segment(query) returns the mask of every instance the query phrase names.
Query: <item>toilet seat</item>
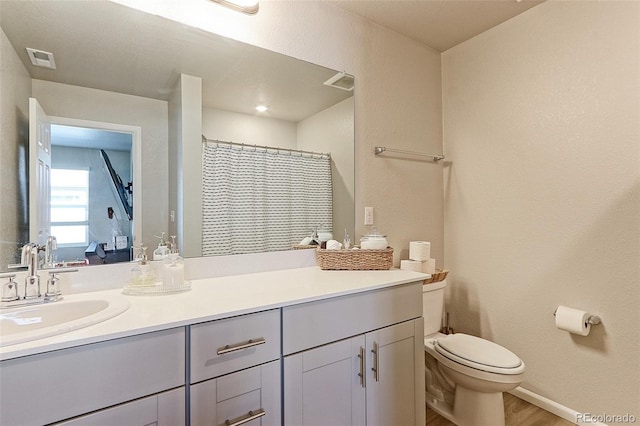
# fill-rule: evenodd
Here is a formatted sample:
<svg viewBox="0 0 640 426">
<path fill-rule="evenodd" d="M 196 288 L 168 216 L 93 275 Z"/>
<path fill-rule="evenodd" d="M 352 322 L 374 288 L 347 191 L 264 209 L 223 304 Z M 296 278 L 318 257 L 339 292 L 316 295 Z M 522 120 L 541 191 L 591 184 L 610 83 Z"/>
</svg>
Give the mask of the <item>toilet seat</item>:
<svg viewBox="0 0 640 426">
<path fill-rule="evenodd" d="M 507 375 L 514 375 L 521 374 L 524 370 L 524 364 L 517 356 L 507 349 L 495 343 L 473 336 L 468 335 L 461 333 L 457 333 L 440 338 L 434 339 L 434 349 L 441 355 L 450 360 L 475 369 L 492 373 Z"/>
</svg>

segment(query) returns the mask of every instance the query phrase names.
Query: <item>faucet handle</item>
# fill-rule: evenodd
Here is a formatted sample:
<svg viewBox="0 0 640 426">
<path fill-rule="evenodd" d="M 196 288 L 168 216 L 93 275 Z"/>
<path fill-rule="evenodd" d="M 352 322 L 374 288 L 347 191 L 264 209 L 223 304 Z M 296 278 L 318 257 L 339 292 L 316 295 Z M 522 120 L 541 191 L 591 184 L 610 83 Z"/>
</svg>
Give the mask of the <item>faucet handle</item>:
<svg viewBox="0 0 640 426">
<path fill-rule="evenodd" d="M 79 271 L 78 270 L 77 268 L 69 268 L 61 267 L 59 268 L 55 268 L 47 270 L 49 275 L 51 276 L 55 276 L 55 274 L 75 272 Z"/>
<path fill-rule="evenodd" d="M 12 269 L 17 269 L 28 268 L 29 265 L 27 264 L 9 264 L 7 267 L 7 268 Z"/>
<path fill-rule="evenodd" d="M 56 268 L 48 271 L 49 277 L 47 281 L 47 289 L 45 294 L 45 298 L 57 300 L 61 296 L 61 292 L 57 284 L 60 278 L 55 275 L 62 273 L 78 272 L 78 269 L 76 268 Z"/>
<path fill-rule="evenodd" d="M 0 274 L 0 278 L 9 278 L 8 281 L 2 284 L 2 288 L 0 302 L 11 302 L 19 299 L 17 288 L 17 284 L 14 280 L 16 274 Z"/>
</svg>

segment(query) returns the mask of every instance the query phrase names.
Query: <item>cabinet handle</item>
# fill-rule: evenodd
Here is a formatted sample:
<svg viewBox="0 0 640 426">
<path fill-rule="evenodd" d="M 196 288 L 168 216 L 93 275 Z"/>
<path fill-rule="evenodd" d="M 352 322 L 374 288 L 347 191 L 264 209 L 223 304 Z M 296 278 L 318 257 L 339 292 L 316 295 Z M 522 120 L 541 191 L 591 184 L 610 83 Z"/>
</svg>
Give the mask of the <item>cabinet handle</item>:
<svg viewBox="0 0 640 426">
<path fill-rule="evenodd" d="M 379 361 L 378 356 L 379 358 L 379 349 L 378 345 L 375 341 L 373 344 L 373 348 L 371 351 L 374 355 L 373 362 L 374 366 L 370 369 L 373 371 L 376 382 L 380 381 L 379 380 L 379 370 L 378 372 Z"/>
<path fill-rule="evenodd" d="M 360 383 L 363 388 L 366 388 L 365 364 L 365 348 L 361 346 L 359 350 L 358 359 L 359 357 L 359 371 L 358 375 L 360 378 Z"/>
<path fill-rule="evenodd" d="M 254 411 L 250 411 L 245 415 L 236 418 L 231 420 L 228 419 L 223 423 L 227 426 L 238 426 L 256 419 L 266 415 L 266 411 L 261 408 Z"/>
<path fill-rule="evenodd" d="M 225 345 L 224 347 L 217 350 L 217 354 L 222 355 L 231 352 L 240 350 L 259 345 L 266 343 L 265 339 L 261 337 L 256 339 L 250 339 L 246 342 L 233 345 Z"/>
</svg>

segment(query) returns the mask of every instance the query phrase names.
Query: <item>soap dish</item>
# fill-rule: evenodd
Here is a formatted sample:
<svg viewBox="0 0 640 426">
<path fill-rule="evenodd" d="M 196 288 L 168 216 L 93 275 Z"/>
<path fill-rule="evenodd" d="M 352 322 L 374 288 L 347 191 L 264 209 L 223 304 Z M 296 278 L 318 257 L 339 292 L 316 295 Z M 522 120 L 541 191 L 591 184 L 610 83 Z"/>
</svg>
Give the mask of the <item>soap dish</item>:
<svg viewBox="0 0 640 426">
<path fill-rule="evenodd" d="M 128 285 L 123 288 L 123 294 L 128 295 L 157 295 L 174 294 L 184 292 L 191 290 L 191 282 L 185 280 L 182 286 L 169 288 L 164 287 L 161 282 L 157 282 L 154 286 L 132 286 Z"/>
</svg>

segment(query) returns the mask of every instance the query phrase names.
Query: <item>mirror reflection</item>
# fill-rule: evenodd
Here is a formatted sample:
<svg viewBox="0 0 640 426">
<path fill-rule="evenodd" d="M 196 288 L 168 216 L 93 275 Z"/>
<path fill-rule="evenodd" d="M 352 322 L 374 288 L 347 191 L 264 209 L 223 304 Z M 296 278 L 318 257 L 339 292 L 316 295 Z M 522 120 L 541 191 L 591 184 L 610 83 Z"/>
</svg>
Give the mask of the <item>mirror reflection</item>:
<svg viewBox="0 0 640 426">
<path fill-rule="evenodd" d="M 79 259 L 85 263 L 91 243 L 97 242 L 112 255 L 118 250 L 129 252 L 132 244 L 144 244 L 151 255 L 164 232 L 166 241 L 176 234 L 180 250 L 187 257 L 203 255 L 203 206 L 210 208 L 203 200 L 203 138 L 258 147 L 265 152 L 304 151 L 330 154 L 331 223 L 315 223 L 328 219 L 313 219 L 288 238 L 292 244 L 299 242 L 315 227 L 326 227 L 340 241 L 345 228 L 353 235 L 354 226 L 353 183 L 353 79 L 332 70 L 214 35 L 110 2 L 0 1 L 2 72 L 0 83 L 3 145 L 1 194 L 4 206 L 0 214 L 0 270 L 5 271 L 8 264 L 18 263 L 21 244 L 58 232 L 58 261 Z M 31 217 L 38 203 L 29 195 L 33 169 L 29 157 L 30 147 L 29 97 L 37 100 L 53 126 L 75 130 L 76 143 L 52 141 L 52 170 L 89 170 L 87 189 L 81 189 L 85 178 L 72 179 L 74 185 L 54 171 L 55 185 L 46 185 L 51 193 L 41 215 L 47 217 L 41 229 Z M 252 222 L 270 225 L 265 212 L 252 211 Z M 26 48 L 36 49 L 35 63 L 55 63 L 55 69 L 33 65 Z M 97 130 L 104 130 L 107 141 L 77 135 Z M 273 250 L 255 234 L 254 251 Z M 128 145 L 116 147 L 122 137 L 129 138 Z M 102 151 L 116 173 L 113 177 Z M 207 254 L 232 254 L 214 250 Z M 308 174 L 296 180 L 309 181 Z M 302 159 L 315 156 L 299 154 Z"/>
</svg>

